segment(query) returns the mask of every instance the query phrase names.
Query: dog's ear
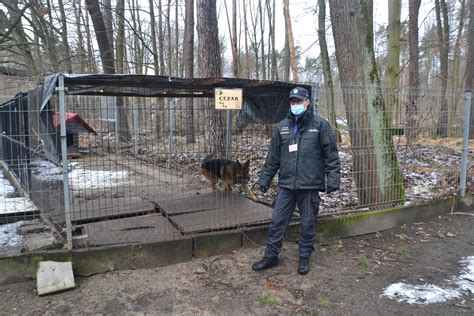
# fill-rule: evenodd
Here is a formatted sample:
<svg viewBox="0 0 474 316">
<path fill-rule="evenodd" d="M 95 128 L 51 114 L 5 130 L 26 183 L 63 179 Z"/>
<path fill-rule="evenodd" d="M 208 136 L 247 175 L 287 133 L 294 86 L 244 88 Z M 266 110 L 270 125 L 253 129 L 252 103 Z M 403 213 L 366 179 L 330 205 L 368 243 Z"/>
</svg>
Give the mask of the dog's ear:
<svg viewBox="0 0 474 316">
<path fill-rule="evenodd" d="M 246 167 L 248 167 L 250 163 L 250 160 L 247 160 L 244 165 Z"/>
<path fill-rule="evenodd" d="M 239 167 L 241 165 L 238 159 L 236 159 L 236 162 Z"/>
</svg>

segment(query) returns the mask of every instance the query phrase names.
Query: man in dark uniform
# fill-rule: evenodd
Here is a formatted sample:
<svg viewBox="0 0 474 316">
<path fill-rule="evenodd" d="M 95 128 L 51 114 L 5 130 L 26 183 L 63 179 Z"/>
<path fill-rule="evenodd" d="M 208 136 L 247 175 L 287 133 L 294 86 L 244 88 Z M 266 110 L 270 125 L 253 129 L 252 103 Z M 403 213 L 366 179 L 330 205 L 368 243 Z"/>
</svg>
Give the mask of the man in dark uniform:
<svg viewBox="0 0 474 316">
<path fill-rule="evenodd" d="M 282 246 L 284 236 L 296 205 L 300 211 L 301 233 L 299 240 L 299 257 L 298 274 L 307 274 L 310 268 L 309 259 L 314 249 L 315 235 L 315 219 L 319 211 L 319 191 L 330 193 L 339 189 L 340 185 L 340 165 L 337 144 L 329 122 L 314 113 L 307 90 L 300 86 L 291 90 L 289 97 L 290 110 L 286 116 L 277 126 L 273 132 L 269 150 L 259 180 L 260 189 L 263 193 L 267 191 L 274 176 L 279 171 L 278 182 L 279 188 L 273 204 L 272 221 L 269 230 L 264 257 L 259 261 L 253 264 L 252 268 L 255 272 L 265 270 L 278 264 L 278 256 Z"/>
</svg>

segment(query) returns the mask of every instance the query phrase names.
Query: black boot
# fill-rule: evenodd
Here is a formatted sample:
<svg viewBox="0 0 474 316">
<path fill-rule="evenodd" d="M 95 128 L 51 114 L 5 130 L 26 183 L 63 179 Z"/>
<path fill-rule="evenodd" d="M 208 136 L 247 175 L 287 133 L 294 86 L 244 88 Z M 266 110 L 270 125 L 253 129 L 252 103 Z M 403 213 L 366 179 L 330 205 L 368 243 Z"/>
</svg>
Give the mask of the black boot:
<svg viewBox="0 0 474 316">
<path fill-rule="evenodd" d="M 257 262 L 252 265 L 252 270 L 255 271 L 262 271 L 275 266 L 278 264 L 278 257 L 272 258 L 264 257 L 259 261 Z"/>
<path fill-rule="evenodd" d="M 298 273 L 302 275 L 304 275 L 308 273 L 310 269 L 309 258 L 301 257 L 299 259 Z"/>
</svg>

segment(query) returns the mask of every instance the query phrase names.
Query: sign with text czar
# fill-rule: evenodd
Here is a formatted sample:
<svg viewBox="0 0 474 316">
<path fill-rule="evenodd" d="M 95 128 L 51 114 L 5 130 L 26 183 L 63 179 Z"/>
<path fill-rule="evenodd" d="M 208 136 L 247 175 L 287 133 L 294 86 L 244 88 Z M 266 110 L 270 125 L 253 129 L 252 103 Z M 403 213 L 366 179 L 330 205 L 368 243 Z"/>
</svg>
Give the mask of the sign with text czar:
<svg viewBox="0 0 474 316">
<path fill-rule="evenodd" d="M 215 109 L 242 109 L 242 89 L 227 89 L 215 88 Z"/>
</svg>

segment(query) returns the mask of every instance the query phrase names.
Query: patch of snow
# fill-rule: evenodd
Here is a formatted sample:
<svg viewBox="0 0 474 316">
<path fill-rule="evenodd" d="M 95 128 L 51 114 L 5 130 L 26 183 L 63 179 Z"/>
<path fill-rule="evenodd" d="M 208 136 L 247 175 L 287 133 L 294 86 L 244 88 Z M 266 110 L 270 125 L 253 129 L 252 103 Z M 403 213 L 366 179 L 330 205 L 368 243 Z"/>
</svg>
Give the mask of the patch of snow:
<svg viewBox="0 0 474 316">
<path fill-rule="evenodd" d="M 474 256 L 470 256 L 460 261 L 462 262 L 461 263 L 464 267 L 457 283 L 459 287 L 462 291 L 471 292 L 469 293 L 474 294 Z"/>
<path fill-rule="evenodd" d="M 16 192 L 14 188 L 11 184 L 8 179 L 6 179 L 0 172 L 0 214 L 9 214 L 21 212 L 25 212 L 36 211 L 37 209 L 33 203 L 28 199 L 24 197 L 9 197 L 12 193 Z"/>
<path fill-rule="evenodd" d="M 0 197 L 0 214 L 12 214 L 21 212 L 32 212 L 37 210 L 37 208 L 32 201 L 25 197 L 21 197 L 9 198 Z"/>
<path fill-rule="evenodd" d="M 467 292 L 474 293 L 474 255 L 460 260 L 462 268 L 460 276 L 453 279 L 456 286 L 443 288 L 433 284 L 416 285 L 406 284 L 401 282 L 392 284 L 386 288 L 381 296 L 400 302 L 405 302 L 409 304 L 426 304 L 441 303 L 469 294 Z"/>
<path fill-rule="evenodd" d="M 77 190 L 86 189 L 91 189 L 104 188 L 118 186 L 126 182 L 128 178 L 128 171 L 113 171 L 91 170 L 79 168 L 71 171 L 69 175 L 69 181 L 72 188 Z"/>
<path fill-rule="evenodd" d="M 23 236 L 17 234 L 17 228 L 21 226 L 23 222 L 21 221 L 19 222 L 12 223 L 10 224 L 0 225 L 0 248 L 14 248 L 21 244 L 22 240 L 23 240 Z"/>
<path fill-rule="evenodd" d="M 79 163 L 74 162 L 74 163 L 69 164 L 69 183 L 72 189 L 76 190 L 114 187 L 128 182 L 128 171 L 115 171 L 95 170 L 85 169 L 81 167 Z M 44 181 L 60 181 L 63 177 L 61 168 L 50 162 L 46 161 L 36 161 L 32 164 L 34 167 L 34 175 Z"/>
<path fill-rule="evenodd" d="M 60 181 L 62 178 L 62 170 L 60 167 L 49 161 L 43 160 L 35 160 L 31 162 L 32 169 L 32 173 L 41 180 L 44 181 Z"/>
<path fill-rule="evenodd" d="M 6 197 L 11 194 L 14 193 L 15 189 L 14 188 L 10 183 L 3 175 L 0 171 L 0 200 L 4 197 Z"/>
<path fill-rule="evenodd" d="M 391 285 L 385 289 L 384 294 L 382 295 L 399 302 L 405 302 L 409 304 L 424 304 L 441 303 L 461 296 L 461 292 L 459 289 L 449 288 L 444 289 L 438 286 L 430 284 L 416 285 L 406 284 L 399 282 Z"/>
</svg>

